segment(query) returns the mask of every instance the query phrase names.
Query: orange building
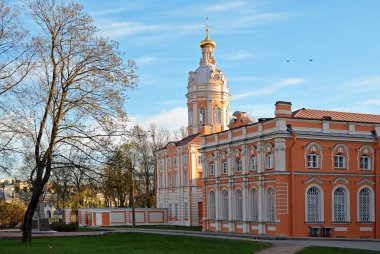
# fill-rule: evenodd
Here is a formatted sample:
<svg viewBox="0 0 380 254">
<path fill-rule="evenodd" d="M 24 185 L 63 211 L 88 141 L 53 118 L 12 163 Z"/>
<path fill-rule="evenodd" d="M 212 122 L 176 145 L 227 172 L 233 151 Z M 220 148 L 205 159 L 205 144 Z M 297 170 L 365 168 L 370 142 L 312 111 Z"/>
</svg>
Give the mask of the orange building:
<svg viewBox="0 0 380 254">
<path fill-rule="evenodd" d="M 190 72 L 187 97 L 189 113 L 188 128 L 190 136 L 182 141 L 170 143 L 156 153 L 158 162 L 157 174 L 158 178 L 157 203 L 160 208 L 169 208 L 169 221 L 181 225 L 195 225 L 185 222 L 185 218 L 194 222 L 197 218 L 184 217 L 185 211 L 184 199 L 196 212 L 189 216 L 202 217 L 203 231 L 229 232 L 300 237 L 311 236 L 358 238 L 380 238 L 380 196 L 375 194 L 380 193 L 380 115 L 361 114 L 309 109 L 292 110 L 290 102 L 278 101 L 275 105 L 275 117 L 263 119 L 253 123 L 244 112 L 235 112 L 232 119 L 228 122 L 229 93 L 227 79 L 216 66 L 213 51 L 216 43 L 207 38 L 201 42 L 202 56 L 199 68 L 194 72 Z M 186 164 L 181 161 L 187 157 Z M 177 211 L 179 205 L 183 211 Z M 196 190 L 190 190 L 190 186 Z"/>
</svg>

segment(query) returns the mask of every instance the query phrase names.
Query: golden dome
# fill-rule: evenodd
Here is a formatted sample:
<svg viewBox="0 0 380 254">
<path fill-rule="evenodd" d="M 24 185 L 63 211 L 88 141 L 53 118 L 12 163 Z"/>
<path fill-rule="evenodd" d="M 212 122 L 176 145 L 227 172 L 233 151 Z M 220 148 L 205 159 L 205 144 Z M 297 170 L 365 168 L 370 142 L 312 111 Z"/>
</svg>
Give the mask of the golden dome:
<svg viewBox="0 0 380 254">
<path fill-rule="evenodd" d="M 208 34 L 204 40 L 200 42 L 200 46 L 201 48 L 205 46 L 210 45 L 214 48 L 216 45 L 216 44 L 213 40 L 209 39 Z"/>
</svg>

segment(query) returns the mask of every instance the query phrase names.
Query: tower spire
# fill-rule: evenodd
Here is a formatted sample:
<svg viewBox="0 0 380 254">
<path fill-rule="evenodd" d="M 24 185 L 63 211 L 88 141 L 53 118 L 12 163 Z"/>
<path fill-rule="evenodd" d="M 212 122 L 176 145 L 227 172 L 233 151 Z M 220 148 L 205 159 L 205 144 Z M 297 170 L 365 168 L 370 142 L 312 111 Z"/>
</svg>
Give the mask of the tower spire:
<svg viewBox="0 0 380 254">
<path fill-rule="evenodd" d="M 206 17 L 206 38 L 209 38 L 208 32 L 209 34 L 208 25 L 208 17 Z"/>
</svg>

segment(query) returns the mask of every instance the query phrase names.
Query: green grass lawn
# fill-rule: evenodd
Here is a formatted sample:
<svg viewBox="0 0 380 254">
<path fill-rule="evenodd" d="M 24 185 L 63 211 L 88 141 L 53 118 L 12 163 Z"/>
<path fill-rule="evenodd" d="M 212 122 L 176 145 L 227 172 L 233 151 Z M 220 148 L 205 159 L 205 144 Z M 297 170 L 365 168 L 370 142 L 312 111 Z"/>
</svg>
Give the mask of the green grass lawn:
<svg viewBox="0 0 380 254">
<path fill-rule="evenodd" d="M 297 254 L 321 254 L 319 253 L 328 254 L 371 254 L 380 253 L 380 251 L 374 251 L 355 249 L 337 248 L 331 247 L 327 247 L 311 246 L 313 247 L 308 247 L 304 249 L 301 251 L 297 252 Z"/>
<path fill-rule="evenodd" d="M 135 227 L 137 228 L 144 229 L 157 229 L 170 230 L 174 230 L 193 231 L 202 231 L 202 227 L 200 226 L 191 226 L 193 227 L 185 226 L 166 225 L 139 225 Z M 109 226 L 112 228 L 132 228 L 132 226 L 129 226 L 124 225 L 120 226 Z"/>
<path fill-rule="evenodd" d="M 23 244 L 18 240 L 0 240 L 0 253 L 13 254 L 42 254 L 46 253 L 63 254 L 69 253 L 94 254 L 100 253 L 109 254 L 143 254 L 147 253 L 152 254 L 194 254 L 198 253 L 217 254 L 229 253 L 230 254 L 250 254 L 262 249 L 271 246 L 268 244 L 246 241 L 204 238 L 185 236 L 174 236 L 140 233 L 126 233 L 122 234 L 110 234 L 98 236 L 66 237 L 55 237 L 35 238 L 31 244 Z M 48 244 L 54 248 L 52 252 L 48 252 Z"/>
</svg>

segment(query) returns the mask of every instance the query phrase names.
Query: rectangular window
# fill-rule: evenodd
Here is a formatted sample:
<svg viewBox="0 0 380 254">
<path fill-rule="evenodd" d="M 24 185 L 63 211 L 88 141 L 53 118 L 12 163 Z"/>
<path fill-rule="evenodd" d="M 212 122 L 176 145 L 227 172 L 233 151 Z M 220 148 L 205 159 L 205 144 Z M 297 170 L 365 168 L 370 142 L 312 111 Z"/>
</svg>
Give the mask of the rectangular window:
<svg viewBox="0 0 380 254">
<path fill-rule="evenodd" d="M 168 187 L 171 188 L 172 187 L 172 183 L 171 174 L 168 174 Z"/>
<path fill-rule="evenodd" d="M 316 154 L 308 154 L 307 158 L 308 160 L 307 159 L 307 164 L 308 168 L 316 168 L 320 167 L 318 165 L 318 155 Z"/>
<path fill-rule="evenodd" d="M 188 156 L 186 155 L 184 155 L 182 161 L 183 159 L 183 166 L 187 166 L 188 164 Z"/>
<path fill-rule="evenodd" d="M 174 160 L 174 167 L 177 167 L 177 158 L 172 159 Z"/>
<path fill-rule="evenodd" d="M 160 175 L 159 178 L 159 187 L 162 188 L 163 182 L 163 175 Z"/>
<path fill-rule="evenodd" d="M 252 171 L 256 171 L 257 169 L 257 160 L 255 156 L 252 156 L 251 159 L 251 169 Z"/>
<path fill-rule="evenodd" d="M 170 168 L 171 168 L 171 160 L 169 157 L 167 160 L 167 167 Z"/>
<path fill-rule="evenodd" d="M 210 164 L 210 175 L 213 176 L 215 175 L 215 164 Z"/>
<path fill-rule="evenodd" d="M 172 204 L 169 203 L 168 211 L 169 215 L 169 218 L 173 217 L 172 216 Z"/>
<path fill-rule="evenodd" d="M 189 183 L 188 174 L 187 170 L 185 173 L 184 171 L 184 184 L 186 187 Z"/>
<path fill-rule="evenodd" d="M 235 168 L 236 172 L 241 172 L 242 170 L 242 161 L 240 159 L 236 159 L 235 164 Z"/>
<path fill-rule="evenodd" d="M 360 159 L 360 169 L 363 170 L 370 170 L 370 158 L 367 156 L 361 156 Z"/>
<path fill-rule="evenodd" d="M 177 175 L 177 173 L 174 173 L 174 187 L 178 186 Z"/>
<path fill-rule="evenodd" d="M 162 170 L 163 168 L 163 160 L 159 160 L 159 169 Z"/>
<path fill-rule="evenodd" d="M 344 157 L 343 155 L 339 155 L 339 154 L 334 157 L 334 162 L 335 168 L 345 168 L 345 162 Z"/>
<path fill-rule="evenodd" d="M 227 174 L 227 163 L 225 160 L 222 164 L 222 172 L 223 174 Z"/>
<path fill-rule="evenodd" d="M 188 217 L 188 205 L 185 201 L 184 204 L 184 208 L 183 212 L 184 214 L 183 215 L 185 218 Z"/>
<path fill-rule="evenodd" d="M 269 154 L 266 156 L 267 160 L 266 158 L 266 163 L 267 169 L 272 169 L 273 167 L 273 155 L 271 154 Z"/>
<path fill-rule="evenodd" d="M 176 202 L 174 205 L 174 217 L 177 218 L 178 216 L 178 205 Z"/>
</svg>

